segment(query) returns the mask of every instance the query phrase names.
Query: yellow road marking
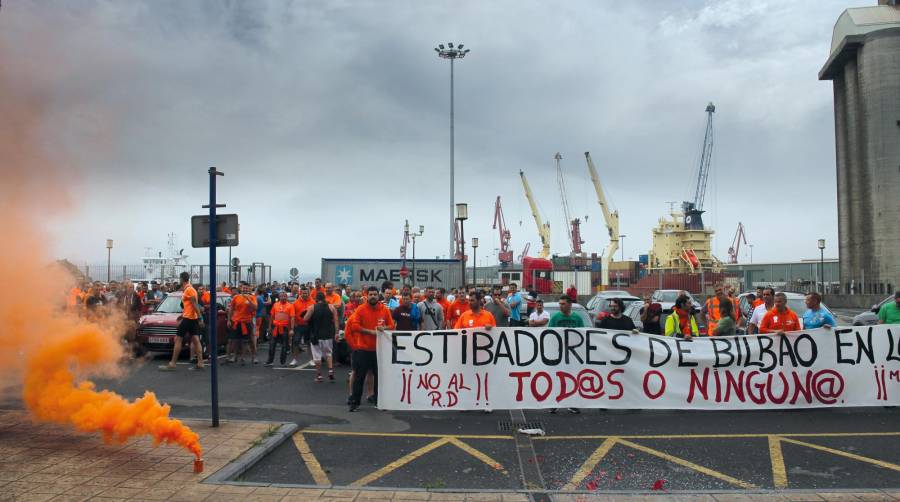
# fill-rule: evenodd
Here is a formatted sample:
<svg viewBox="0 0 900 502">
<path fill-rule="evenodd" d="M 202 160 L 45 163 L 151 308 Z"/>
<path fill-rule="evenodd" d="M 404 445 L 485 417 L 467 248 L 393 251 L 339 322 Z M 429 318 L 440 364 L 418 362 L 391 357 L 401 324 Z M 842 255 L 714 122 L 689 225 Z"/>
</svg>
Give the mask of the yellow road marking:
<svg viewBox="0 0 900 502">
<path fill-rule="evenodd" d="M 770 455 L 774 486 L 777 490 L 787 488 L 788 484 L 786 469 L 781 446 L 781 438 L 777 436 L 771 435 L 768 438 L 769 451 Z"/>
<path fill-rule="evenodd" d="M 748 483 L 719 472 L 657 450 L 623 439 L 618 439 L 618 443 L 648 454 L 655 456 L 682 466 L 746 489 L 752 489 L 757 487 L 755 485 Z"/>
<path fill-rule="evenodd" d="M 510 435 L 465 435 L 443 434 L 402 433 L 357 432 L 349 431 L 334 431 L 324 430 L 308 429 L 301 431 L 305 434 L 319 434 L 324 435 L 347 436 L 389 437 L 433 438 L 437 439 L 444 438 L 469 439 L 488 439 L 511 440 L 514 438 Z"/>
<path fill-rule="evenodd" d="M 317 459 L 311 450 L 302 433 L 299 432 L 293 435 L 293 441 L 299 452 L 301 457 L 312 476 L 316 484 L 320 486 L 326 486 L 331 485 L 329 478 L 322 468 Z"/>
<path fill-rule="evenodd" d="M 900 436 L 900 432 L 855 432 L 851 433 L 810 433 L 782 434 L 780 433 L 768 434 L 757 433 L 753 434 L 697 434 L 675 435 L 621 435 L 617 436 L 601 435 L 575 435 L 553 436 L 537 436 L 530 438 L 533 440 L 579 440 L 604 439 L 615 437 L 622 439 L 732 439 L 759 438 L 766 438 L 773 435 L 784 438 L 791 437 L 875 437 Z"/>
<path fill-rule="evenodd" d="M 474 457 L 496 470 L 501 472 L 505 475 L 508 475 L 507 470 L 498 462 L 489 456 L 456 438 L 452 437 L 448 439 L 450 444 L 452 444 L 470 455 Z"/>
<path fill-rule="evenodd" d="M 433 450 L 450 442 L 452 438 L 443 437 L 424 446 L 392 462 L 377 470 L 350 484 L 350 486 L 364 486 L 380 478 L 401 467 Z"/>
<path fill-rule="evenodd" d="M 782 441 L 803 446 L 821 451 L 871 464 L 896 471 L 900 471 L 900 466 L 892 463 L 875 459 L 822 446 L 786 438 L 782 438 Z"/>
<path fill-rule="evenodd" d="M 617 441 L 616 437 L 610 437 L 605 440 L 590 456 L 575 473 L 570 480 L 561 490 L 575 490 L 583 481 L 596 467 L 599 463 L 607 454 Z"/>
</svg>

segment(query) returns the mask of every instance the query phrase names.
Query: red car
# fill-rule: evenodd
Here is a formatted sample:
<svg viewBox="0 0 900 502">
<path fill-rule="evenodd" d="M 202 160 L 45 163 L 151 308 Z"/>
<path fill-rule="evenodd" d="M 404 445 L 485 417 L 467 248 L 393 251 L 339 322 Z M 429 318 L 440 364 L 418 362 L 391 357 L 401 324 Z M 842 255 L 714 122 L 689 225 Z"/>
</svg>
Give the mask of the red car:
<svg viewBox="0 0 900 502">
<path fill-rule="evenodd" d="M 144 351 L 169 352 L 173 350 L 178 323 L 178 317 L 182 314 L 183 310 L 181 299 L 182 292 L 175 292 L 169 294 L 152 312 L 139 318 L 136 334 L 136 341 Z M 227 342 L 227 321 L 226 310 L 231 301 L 231 294 L 219 292 L 217 296 L 216 335 L 217 347 L 224 347 Z M 208 342 L 206 329 L 201 335 L 201 342 L 206 354 Z M 182 344 L 182 352 L 189 350 L 189 344 Z M 208 319 L 208 310 L 207 308 L 203 319 Z"/>
</svg>

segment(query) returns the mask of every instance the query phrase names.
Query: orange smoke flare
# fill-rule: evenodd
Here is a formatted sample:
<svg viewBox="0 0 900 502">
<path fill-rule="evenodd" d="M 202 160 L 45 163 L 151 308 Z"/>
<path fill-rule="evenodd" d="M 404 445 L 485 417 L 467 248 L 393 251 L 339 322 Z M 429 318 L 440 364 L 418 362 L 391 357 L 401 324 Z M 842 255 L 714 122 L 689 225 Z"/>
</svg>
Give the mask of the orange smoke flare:
<svg viewBox="0 0 900 502">
<path fill-rule="evenodd" d="M 0 15 L 0 178 L 0 235 L 5 240 L 0 248 L 0 349 L 0 393 L 22 384 L 23 399 L 34 420 L 70 424 L 83 432 L 101 432 L 106 441 L 122 443 L 137 435 L 150 435 L 157 443 L 178 444 L 200 458 L 199 436 L 179 421 L 169 418 L 170 407 L 159 403 L 152 391 L 132 402 L 113 392 L 97 390 L 88 377 L 117 375 L 123 354 L 122 337 L 126 324 L 121 313 L 92 323 L 60 308 L 76 279 L 59 267 L 50 266 L 47 248 L 51 245 L 67 246 L 46 235 L 45 226 L 75 209 L 76 201 L 67 196 L 87 172 L 83 161 L 114 142 L 114 137 L 95 138 L 92 134 L 78 134 L 80 129 L 58 125 L 67 110 L 92 109 L 91 118 L 101 124 L 115 117 L 71 89 L 97 86 L 69 87 L 87 75 L 63 56 L 64 38 L 31 36 L 36 32 L 32 23 L 40 20 L 25 8 Z M 111 132 L 116 128 L 93 130 Z"/>
<path fill-rule="evenodd" d="M 146 391 L 143 397 L 131 402 L 110 391 L 97 391 L 91 381 L 82 381 L 76 385 L 72 367 L 91 367 L 108 363 L 110 339 L 95 325 L 85 323 L 36 351 L 28 360 L 23 392 L 25 402 L 35 419 L 71 425 L 81 432 L 102 432 L 105 441 L 123 443 L 135 435 L 151 435 L 157 445 L 161 443 L 178 444 L 200 458 L 201 448 L 198 435 L 179 421 L 169 418 L 170 407 L 159 403 L 154 393 Z"/>
</svg>

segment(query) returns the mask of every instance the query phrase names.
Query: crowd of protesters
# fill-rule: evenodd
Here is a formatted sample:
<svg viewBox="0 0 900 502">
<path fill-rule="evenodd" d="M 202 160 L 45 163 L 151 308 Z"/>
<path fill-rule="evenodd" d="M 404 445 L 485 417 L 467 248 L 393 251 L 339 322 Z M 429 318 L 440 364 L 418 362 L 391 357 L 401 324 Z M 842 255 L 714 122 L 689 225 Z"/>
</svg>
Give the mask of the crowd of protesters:
<svg viewBox="0 0 900 502">
<path fill-rule="evenodd" d="M 558 298 L 560 310 L 552 315 L 544 309 L 543 301 L 533 290 L 522 294 L 514 283 L 507 286 L 494 285 L 488 289 L 472 287 L 453 289 L 401 286 L 398 290 L 391 281 L 361 289 L 316 280 L 312 282 L 268 283 L 254 287 L 244 282 L 232 289 L 225 282 L 216 287 L 216 295 L 231 299 L 218 305 L 226 310 L 228 334 L 225 364 L 253 365 L 262 364 L 256 348 L 260 343 L 269 342 L 265 366 L 273 367 L 277 356 L 280 365 L 293 368 L 300 365 L 301 353 L 309 351 L 317 382 L 335 382 L 334 365 L 350 365 L 347 403 L 353 412 L 360 406 L 365 389 L 368 403 L 377 403 L 377 381 L 376 338 L 382 330 L 490 329 L 510 326 L 585 327 L 583 318 L 572 311 L 577 298 L 574 286 Z M 733 286 L 719 285 L 702 305 L 696 305 L 689 294 L 682 292 L 668 310 L 646 296 L 639 314 L 643 332 L 683 338 L 745 334 L 766 334 L 835 326 L 837 321 L 821 304 L 821 296 L 815 292 L 806 295 L 806 310 L 801 315 L 787 306 L 787 296 L 767 286 L 747 295 L 743 311 Z M 67 304 L 91 317 L 120 308 L 128 319 L 136 320 L 178 290 L 181 294 L 181 309 L 172 358 L 161 370 L 174 371 L 183 345 L 190 347 L 192 369 L 203 369 L 202 344 L 204 326 L 209 320 L 211 292 L 190 282 L 190 276 L 183 272 L 178 283 L 87 283 L 70 291 Z M 621 299 L 612 298 L 597 327 L 638 332 Z M 895 302 L 889 302 L 880 314 L 881 322 L 900 321 L 900 291 Z"/>
</svg>

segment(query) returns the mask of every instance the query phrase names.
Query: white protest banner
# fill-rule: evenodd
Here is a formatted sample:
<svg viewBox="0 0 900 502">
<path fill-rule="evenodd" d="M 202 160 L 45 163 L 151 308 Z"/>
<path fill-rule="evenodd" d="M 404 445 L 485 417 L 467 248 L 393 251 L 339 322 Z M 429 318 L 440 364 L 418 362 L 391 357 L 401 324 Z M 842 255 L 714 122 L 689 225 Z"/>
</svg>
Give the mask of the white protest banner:
<svg viewBox="0 0 900 502">
<path fill-rule="evenodd" d="M 386 332 L 378 338 L 379 408 L 395 410 L 453 410 L 575 407 L 582 408 L 675 409 L 762 409 L 834 406 L 877 406 L 900 405 L 900 324 L 822 329 L 778 335 L 678 338 L 595 329 L 551 328 L 503 328 L 425 332 Z"/>
</svg>

